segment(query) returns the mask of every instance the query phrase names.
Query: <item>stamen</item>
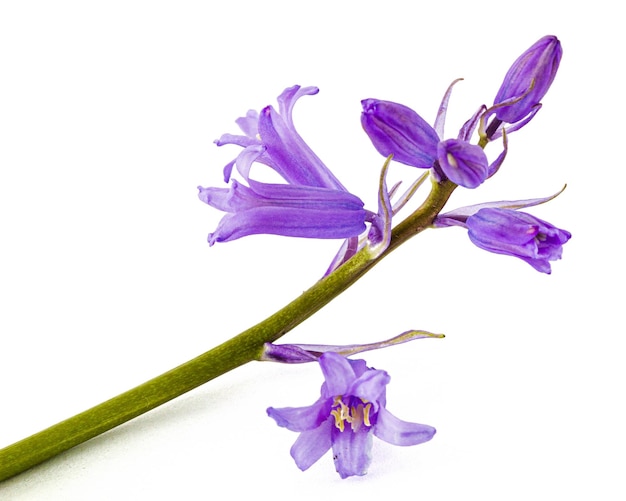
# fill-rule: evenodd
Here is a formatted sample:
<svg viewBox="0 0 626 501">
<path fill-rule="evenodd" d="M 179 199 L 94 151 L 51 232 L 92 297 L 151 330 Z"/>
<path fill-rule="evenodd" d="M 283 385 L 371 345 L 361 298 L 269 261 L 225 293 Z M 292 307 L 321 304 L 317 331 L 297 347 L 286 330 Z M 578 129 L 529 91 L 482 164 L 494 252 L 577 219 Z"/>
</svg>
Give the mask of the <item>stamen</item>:
<svg viewBox="0 0 626 501">
<path fill-rule="evenodd" d="M 361 401 L 357 405 L 348 407 L 343 401 L 341 396 L 339 396 L 334 398 L 333 407 L 331 413 L 335 421 L 335 427 L 342 432 L 345 430 L 345 422 L 349 423 L 353 432 L 357 432 L 361 427 L 363 425 L 371 427 L 370 414 L 372 404 L 359 399 Z"/>
</svg>

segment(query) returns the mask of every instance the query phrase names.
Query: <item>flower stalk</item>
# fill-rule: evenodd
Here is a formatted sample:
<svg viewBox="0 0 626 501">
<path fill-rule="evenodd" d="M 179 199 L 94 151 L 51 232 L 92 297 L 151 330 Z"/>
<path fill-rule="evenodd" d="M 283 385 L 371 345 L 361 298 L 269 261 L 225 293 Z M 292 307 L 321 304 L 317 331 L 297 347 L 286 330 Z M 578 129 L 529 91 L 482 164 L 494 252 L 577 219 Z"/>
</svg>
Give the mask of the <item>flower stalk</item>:
<svg viewBox="0 0 626 501">
<path fill-rule="evenodd" d="M 265 343 L 275 341 L 319 310 L 348 288 L 393 250 L 412 237 L 431 226 L 456 187 L 454 183 L 445 181 L 433 184 L 431 191 L 421 206 L 393 229 L 389 246 L 381 253 L 372 258 L 370 249 L 365 247 L 337 269 L 319 281 L 292 302 L 263 321 L 218 346 L 187 362 L 128 391 L 31 436 L 0 450 L 0 481 L 13 477 L 69 449 L 137 417 L 229 371 L 261 357 Z"/>
</svg>

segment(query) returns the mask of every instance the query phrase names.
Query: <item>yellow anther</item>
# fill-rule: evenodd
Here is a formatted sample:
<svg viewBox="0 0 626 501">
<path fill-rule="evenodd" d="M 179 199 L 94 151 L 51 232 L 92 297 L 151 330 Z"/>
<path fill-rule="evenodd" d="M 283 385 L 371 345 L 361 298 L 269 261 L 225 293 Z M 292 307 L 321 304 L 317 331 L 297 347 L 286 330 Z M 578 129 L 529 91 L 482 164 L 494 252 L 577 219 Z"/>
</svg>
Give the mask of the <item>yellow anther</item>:
<svg viewBox="0 0 626 501">
<path fill-rule="evenodd" d="M 342 433 L 344 430 L 344 421 L 341 415 L 341 412 L 337 409 L 332 409 L 331 414 L 335 419 L 335 425 Z"/>
<path fill-rule="evenodd" d="M 371 425 L 369 416 L 371 407 L 371 403 L 369 403 L 364 407 L 363 412 L 363 420 L 365 425 L 369 427 Z"/>
<path fill-rule="evenodd" d="M 335 397 L 331 414 L 334 418 L 336 427 L 342 432 L 345 430 L 345 422 L 348 422 L 351 426 L 352 431 L 357 432 L 363 424 L 368 427 L 371 426 L 370 417 L 371 403 L 367 403 L 363 402 L 355 406 L 348 407 L 340 397 Z"/>
</svg>

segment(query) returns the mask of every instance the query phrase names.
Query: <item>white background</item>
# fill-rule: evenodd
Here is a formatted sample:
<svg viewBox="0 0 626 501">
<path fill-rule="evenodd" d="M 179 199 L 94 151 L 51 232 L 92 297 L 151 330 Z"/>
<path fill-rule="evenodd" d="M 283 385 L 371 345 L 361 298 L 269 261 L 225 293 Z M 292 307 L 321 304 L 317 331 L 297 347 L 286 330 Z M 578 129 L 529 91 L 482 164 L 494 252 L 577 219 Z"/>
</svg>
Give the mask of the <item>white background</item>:
<svg viewBox="0 0 626 501">
<path fill-rule="evenodd" d="M 205 235 L 214 229 L 221 215 L 196 199 L 196 185 L 220 185 L 222 166 L 237 153 L 236 147 L 218 149 L 211 142 L 225 132 L 237 132 L 234 118 L 272 103 L 283 88 L 295 84 L 320 86 L 320 94 L 297 103 L 294 120 L 302 135 L 345 185 L 374 209 L 377 177 L 382 161 L 359 126 L 360 99 L 371 97 L 398 101 L 414 108 L 431 122 L 448 83 L 461 76 L 451 101 L 447 133 L 450 137 L 479 104 L 491 102 L 510 63 L 541 36 L 555 33 L 565 47 L 561 70 L 533 123 L 511 136 L 509 157 L 499 174 L 478 190 L 455 193 L 449 208 L 483 201 L 547 196 L 569 183 L 563 196 L 531 212 L 573 233 L 550 277 L 513 258 L 493 255 L 472 246 L 461 228 L 426 232 L 394 253 L 346 293 L 283 339 L 290 342 L 353 343 L 384 339 L 414 327 L 448 334 L 445 340 L 424 340 L 367 355 L 368 364 L 391 373 L 387 407 L 400 418 L 434 425 L 439 433 L 426 445 L 401 449 L 376 441 L 369 475 L 341 481 L 328 454 L 304 474 L 298 470 L 287 452 L 296 436 L 265 417 L 266 406 L 310 405 L 317 397 L 322 375 L 316 365 L 249 364 L 139 418 L 0 485 L 0 499 L 15 501 L 259 498 L 288 499 L 372 499 L 376 496 L 431 500 L 624 499 L 624 432 L 623 213 L 623 38 L 618 13 L 603 0 L 591 3 L 529 2 L 293 2 L 239 2 L 1 2 L 0 19 L 0 447 L 9 444 L 113 396 L 191 358 L 268 316 L 315 282 L 325 270 L 340 242 L 257 236 L 209 248 Z M 416 172 L 396 164 L 391 176 L 410 180 Z"/>
</svg>

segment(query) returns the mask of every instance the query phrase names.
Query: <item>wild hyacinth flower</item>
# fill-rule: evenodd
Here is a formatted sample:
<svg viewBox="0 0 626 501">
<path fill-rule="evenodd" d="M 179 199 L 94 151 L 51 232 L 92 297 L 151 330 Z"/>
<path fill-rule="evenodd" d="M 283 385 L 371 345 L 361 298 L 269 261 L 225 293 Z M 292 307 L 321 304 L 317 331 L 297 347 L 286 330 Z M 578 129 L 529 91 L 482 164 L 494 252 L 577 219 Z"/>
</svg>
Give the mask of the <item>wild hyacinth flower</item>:
<svg viewBox="0 0 626 501">
<path fill-rule="evenodd" d="M 392 444 L 404 446 L 420 444 L 431 439 L 436 431 L 433 427 L 399 420 L 386 409 L 386 386 L 391 379 L 385 371 L 368 368 L 364 360 L 349 360 L 334 352 L 327 352 L 318 359 L 325 379 L 319 399 L 312 406 L 293 408 L 268 408 L 267 412 L 280 426 L 301 433 L 291 449 L 291 454 L 299 468 L 304 472 L 332 448 L 336 470 L 342 478 L 366 474 L 371 460 L 372 435 Z"/>
<path fill-rule="evenodd" d="M 378 152 L 385 156 L 392 155 L 394 160 L 413 167 L 431 169 L 436 179 L 439 180 L 444 177 L 457 184 L 467 188 L 475 188 L 487 179 L 490 169 L 487 157 L 479 146 L 468 143 L 464 137 L 442 141 L 437 130 L 429 125 L 421 116 L 411 109 L 398 103 L 373 99 L 362 100 L 363 111 L 360 122 Z M 446 93 L 441 108 L 444 114 L 452 85 Z M 468 134 L 463 129 L 459 136 Z M 443 130 L 443 124 L 436 129 Z"/>
<path fill-rule="evenodd" d="M 490 202 L 459 208 L 436 217 L 434 227 L 442 228 L 452 226 L 459 226 L 468 229 L 468 235 L 473 243 L 484 250 L 500 254 L 510 255 L 522 259 L 539 271 L 547 274 L 551 273 L 550 261 L 561 259 L 562 247 L 571 237 L 571 233 L 558 228 L 547 222 L 518 210 L 542 204 L 554 199 L 563 192 L 564 188 L 549 197 L 511 201 L 502 201 Z"/>
<path fill-rule="evenodd" d="M 562 246 L 572 237 L 570 232 L 560 229 L 547 222 L 526 213 L 509 209 L 491 208 L 484 208 L 467 218 L 466 223 L 470 240 L 480 248 L 495 253 L 508 255 L 520 258 L 541 272 L 549 274 L 551 270 L 550 262 L 562 258 Z"/>
<path fill-rule="evenodd" d="M 243 151 L 223 169 L 225 182 L 232 181 L 229 188 L 199 187 L 199 198 L 209 205 L 227 213 L 220 222 L 215 232 L 211 233 L 208 238 L 209 243 L 229 241 L 251 234 L 274 234 L 297 237 L 318 238 L 350 238 L 361 234 L 366 228 L 365 222 L 373 219 L 375 215 L 364 209 L 362 200 L 348 192 L 308 146 L 297 132 L 292 119 L 292 110 L 295 103 L 301 96 L 317 94 L 318 88 L 294 86 L 285 90 L 278 98 L 279 111 L 268 105 L 259 114 L 252 110 L 236 121 L 245 135 L 224 134 L 217 142 L 218 146 L 233 144 L 243 147 Z M 249 175 L 254 162 L 268 166 L 281 176 L 288 184 L 273 184 L 256 181 Z M 231 179 L 233 166 L 242 175 L 248 186 Z"/>
<path fill-rule="evenodd" d="M 534 44 L 522 54 L 518 58 L 509 69 L 499 90 L 494 100 L 494 105 L 488 112 L 485 119 L 495 114 L 495 118 L 488 127 L 486 134 L 488 138 L 499 137 L 497 132 L 501 123 L 512 124 L 506 129 L 509 133 L 522 127 L 528 123 L 541 108 L 541 101 L 549 89 L 556 75 L 562 55 L 562 48 L 559 40 L 554 36 L 543 37 Z"/>
</svg>

